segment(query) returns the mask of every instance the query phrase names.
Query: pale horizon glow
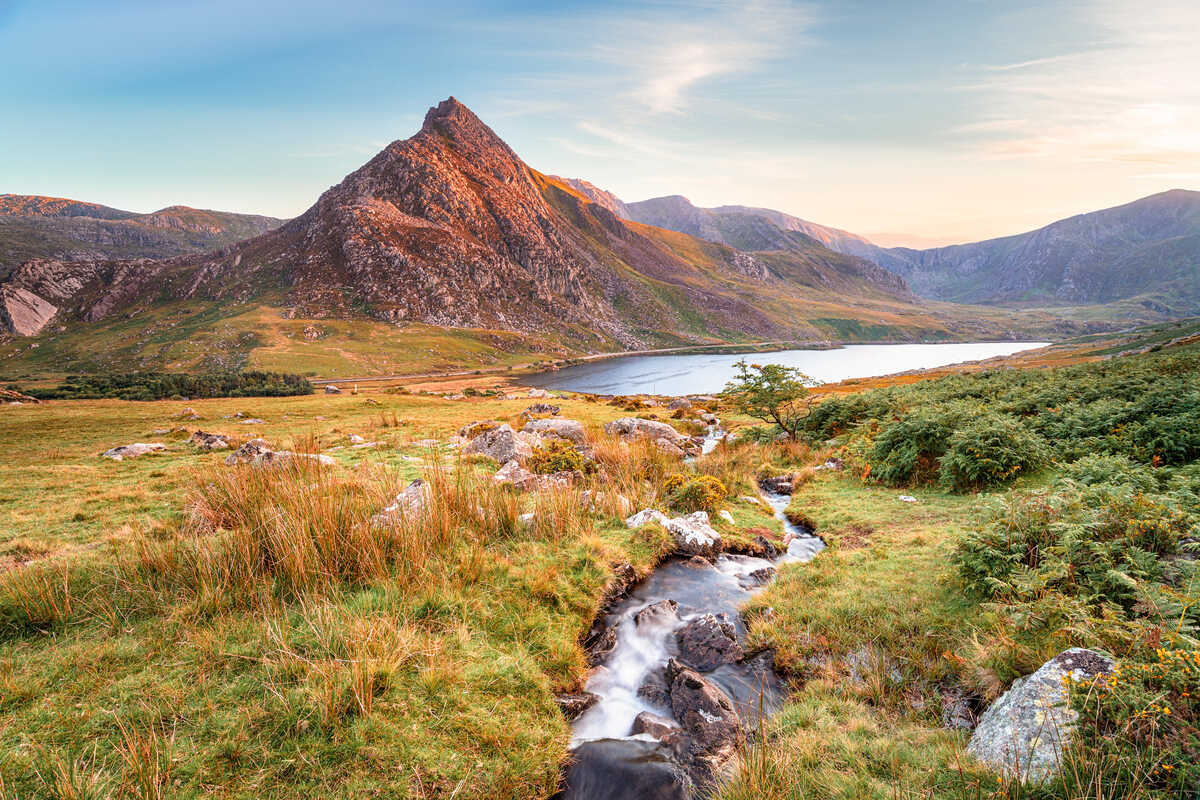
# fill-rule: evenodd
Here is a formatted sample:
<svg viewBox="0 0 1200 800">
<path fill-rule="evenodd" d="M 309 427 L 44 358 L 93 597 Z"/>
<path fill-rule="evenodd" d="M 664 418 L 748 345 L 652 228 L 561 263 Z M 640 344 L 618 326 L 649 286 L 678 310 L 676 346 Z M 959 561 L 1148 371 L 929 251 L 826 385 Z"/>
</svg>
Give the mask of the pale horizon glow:
<svg viewBox="0 0 1200 800">
<path fill-rule="evenodd" d="M 0 2 L 0 46 L 19 68 L 0 72 L 6 124 L 0 128 L 0 193 L 54 195 L 143 212 L 178 204 L 291 218 L 389 142 L 415 133 L 427 108 L 452 94 L 468 105 L 538 171 L 589 180 L 629 202 L 676 193 L 703 207 L 732 204 L 766 207 L 866 236 L 880 244 L 925 247 L 1008 235 L 1173 188 L 1200 189 L 1200 4 L 1187 0 L 1059 0 L 1009 3 L 957 2 L 665 0 L 651 3 L 440 3 L 437 8 L 376 0 L 290 0 L 179 2 L 69 0 Z"/>
</svg>

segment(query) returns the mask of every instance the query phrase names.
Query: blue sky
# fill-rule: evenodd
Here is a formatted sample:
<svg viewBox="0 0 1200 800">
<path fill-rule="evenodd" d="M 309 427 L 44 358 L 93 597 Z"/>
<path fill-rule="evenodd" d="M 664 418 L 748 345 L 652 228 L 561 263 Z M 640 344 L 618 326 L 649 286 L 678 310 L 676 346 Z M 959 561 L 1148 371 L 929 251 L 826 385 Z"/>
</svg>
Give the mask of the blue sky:
<svg viewBox="0 0 1200 800">
<path fill-rule="evenodd" d="M 65 196 L 141 211 L 176 203 L 290 217 L 393 139 L 412 135 L 428 107 L 452 93 L 478 113 L 536 169 L 590 180 L 629 201 L 678 192 L 700 205 L 731 203 L 767 206 L 892 243 L 943 243 L 1011 233 L 1169 188 L 1200 188 L 1200 4 L 1193 0 L 1004 2 L 995 1 L 835 2 L 488 3 L 276 0 L 181 0 L 88 2 L 0 0 L 0 191 Z"/>
</svg>

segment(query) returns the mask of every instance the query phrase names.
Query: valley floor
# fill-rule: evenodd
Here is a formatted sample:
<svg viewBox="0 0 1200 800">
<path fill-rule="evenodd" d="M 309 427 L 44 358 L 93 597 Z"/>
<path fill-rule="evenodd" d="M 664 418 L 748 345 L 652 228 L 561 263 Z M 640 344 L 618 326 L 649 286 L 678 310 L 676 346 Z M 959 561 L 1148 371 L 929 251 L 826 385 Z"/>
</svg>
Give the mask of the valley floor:
<svg viewBox="0 0 1200 800">
<path fill-rule="evenodd" d="M 599 430 L 603 422 L 632 414 L 670 417 L 665 409 L 577 396 L 552 400 L 563 417 L 582 421 L 608 483 L 587 476 L 584 486 L 610 492 L 610 501 L 587 511 L 571 492 L 516 494 L 491 485 L 495 463 L 458 457 L 451 438 L 462 425 L 486 418 L 518 424 L 530 398 L 425 396 L 377 389 L 355 394 L 141 403 L 77 401 L 0 408 L 0 577 L 0 797 L 257 797 L 535 798 L 555 792 L 570 733 L 554 694 L 578 690 L 589 671 L 582 641 L 623 564 L 643 575 L 672 550 L 671 538 L 655 525 L 629 530 L 611 496 L 625 494 L 636 508 L 670 503 L 665 478 L 683 468 L 650 448 L 622 448 Z M 1076 762 L 1085 779 L 1034 789 L 996 776 L 964 754 L 968 734 L 943 727 L 944 702 L 957 691 L 987 703 L 1066 644 L 1121 645 L 1130 664 L 1146 664 L 1141 639 L 1154 626 L 1130 617 L 1119 636 L 1076 607 L 1062 631 L 1014 627 L 999 599 L 982 604 L 963 588 L 960 548 L 1014 491 L 1054 487 L 1063 467 L 1057 463 L 985 493 L 956 494 L 926 485 L 895 489 L 867 479 L 855 438 L 816 445 L 730 443 L 693 465 L 725 483 L 734 522 L 716 522 L 728 544 L 746 547 L 757 534 L 780 535 L 768 508 L 748 500 L 764 467 L 798 475 L 790 512 L 814 527 L 830 547 L 810 564 L 791 564 L 745 611 L 751 645 L 772 648 L 794 686 L 791 700 L 746 746 L 722 799 L 1183 796 L 1162 765 L 1178 770 L 1199 752 L 1195 732 L 1085 741 Z M 223 465 L 226 452 L 199 452 L 186 439 L 197 428 L 331 456 L 337 464 L 260 470 Z M 437 500 L 426 524 L 379 531 L 370 521 L 411 478 L 429 479 Z M 132 442 L 163 442 L 166 452 L 119 462 L 98 457 L 104 449 Z M 1196 725 L 1196 705 L 1164 687 L 1180 725 Z M 1196 648 L 1196 640 L 1159 629 L 1156 647 Z M 1196 605 L 1196 585 L 1177 587 L 1185 618 Z M 834 454 L 845 458 L 846 469 L 811 470 Z M 1039 600 L 1069 603 L 1065 590 L 1046 588 Z M 1110 756 L 1136 773 L 1135 781 L 1104 760 Z M 352 450 L 351 433 L 378 445 Z M 730 428 L 750 425 L 722 410 Z"/>
</svg>

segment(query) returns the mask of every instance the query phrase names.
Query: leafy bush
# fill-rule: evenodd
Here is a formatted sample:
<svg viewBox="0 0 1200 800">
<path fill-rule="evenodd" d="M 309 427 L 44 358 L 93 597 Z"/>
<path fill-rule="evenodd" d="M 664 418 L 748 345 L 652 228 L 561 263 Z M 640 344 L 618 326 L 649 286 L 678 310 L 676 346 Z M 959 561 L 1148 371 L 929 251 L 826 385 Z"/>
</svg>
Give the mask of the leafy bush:
<svg viewBox="0 0 1200 800">
<path fill-rule="evenodd" d="M 981 488 L 1009 481 L 1020 473 L 1032 471 L 1049 460 L 1048 448 L 1040 436 L 1029 431 L 1018 421 L 1010 416 L 984 415 L 961 427 L 951 436 L 948 448 L 940 463 L 940 481 L 946 488 L 959 491 Z"/>
<path fill-rule="evenodd" d="M 875 441 L 872 453 L 872 475 L 882 483 L 896 486 L 932 483 L 938 472 L 938 463 L 946 450 L 953 432 L 954 417 L 928 410 L 915 411 L 882 428 Z"/>
<path fill-rule="evenodd" d="M 550 474 L 567 471 L 583 471 L 585 467 L 585 461 L 583 457 L 571 442 L 561 439 L 556 439 L 545 442 L 538 447 L 534 449 L 527 462 L 529 468 L 532 472 L 540 474 Z"/>
<path fill-rule="evenodd" d="M 715 476 L 705 475 L 690 477 L 672 474 L 663 485 L 668 494 L 669 502 L 672 507 L 682 512 L 692 512 L 702 510 L 715 513 L 728 495 L 727 487 Z M 684 478 L 682 482 L 671 479 Z"/>
<path fill-rule="evenodd" d="M 1065 479 L 1084 485 L 1091 486 L 1105 484 L 1115 486 L 1128 486 L 1143 492 L 1152 492 L 1158 487 L 1153 473 L 1146 465 L 1137 463 L 1122 455 L 1095 454 L 1086 456 L 1062 468 L 1062 474 Z"/>
</svg>

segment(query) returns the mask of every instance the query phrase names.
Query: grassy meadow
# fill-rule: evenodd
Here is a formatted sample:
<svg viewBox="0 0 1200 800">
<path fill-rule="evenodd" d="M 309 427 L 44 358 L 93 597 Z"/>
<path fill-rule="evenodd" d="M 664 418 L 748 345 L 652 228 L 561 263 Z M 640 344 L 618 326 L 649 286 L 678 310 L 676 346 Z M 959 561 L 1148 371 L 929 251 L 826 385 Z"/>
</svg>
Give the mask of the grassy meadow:
<svg viewBox="0 0 1200 800">
<path fill-rule="evenodd" d="M 488 418 L 517 424 L 532 399 L 399 393 L 383 387 L 336 395 L 145 402 L 72 401 L 0 408 L 0 580 L 0 798 L 332 797 L 547 798 L 556 790 L 570 732 L 553 695 L 579 689 L 589 670 L 581 642 L 619 572 L 649 572 L 673 547 L 658 526 L 627 530 L 617 493 L 637 508 L 674 503 L 675 473 L 691 470 L 720 480 L 735 522 L 715 521 L 730 546 L 749 549 L 756 534 L 781 535 L 766 506 L 745 500 L 762 472 L 792 471 L 797 487 L 787 513 L 815 529 L 829 545 L 811 564 L 791 564 L 745 611 L 752 647 L 772 647 L 794 690 L 784 708 L 748 737 L 722 800 L 821 798 L 1161 798 L 1185 796 L 1195 775 L 1200 667 L 1190 668 L 1200 590 L 1188 557 L 1199 517 L 1190 421 L 1200 408 L 1186 389 L 1200 372 L 1194 346 L 1050 369 L 993 370 L 831 394 L 799 442 L 787 443 L 717 407 L 736 437 L 687 467 L 648 447 L 624 445 L 602 434 L 603 421 L 633 414 L 677 422 L 664 407 L 576 396 L 551 401 L 585 424 L 599 470 L 582 481 L 606 498 L 584 509 L 573 492 L 516 493 L 489 480 L 496 464 L 459 456 L 450 439 L 463 424 Z M 1062 777 L 1037 788 L 999 778 L 965 756 L 968 733 L 943 727 L 943 701 L 959 695 L 985 706 L 1018 677 L 1069 645 L 1099 647 L 1117 658 L 1129 680 L 1072 697 L 1082 721 Z M 278 447 L 331 455 L 336 466 L 225 467 L 224 452 L 198 452 L 177 427 L 264 438 Z M 370 519 L 416 476 L 432 486 L 429 512 L 380 527 Z M 137 441 L 167 443 L 167 451 L 119 463 L 98 457 L 106 448 Z M 1001 440 L 966 438 L 973 417 L 1000 419 Z M 380 445 L 350 450 L 351 433 Z M 832 456 L 845 468 L 814 470 Z M 426 386 L 458 393 L 459 383 Z"/>
</svg>

